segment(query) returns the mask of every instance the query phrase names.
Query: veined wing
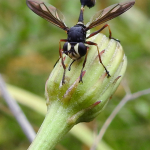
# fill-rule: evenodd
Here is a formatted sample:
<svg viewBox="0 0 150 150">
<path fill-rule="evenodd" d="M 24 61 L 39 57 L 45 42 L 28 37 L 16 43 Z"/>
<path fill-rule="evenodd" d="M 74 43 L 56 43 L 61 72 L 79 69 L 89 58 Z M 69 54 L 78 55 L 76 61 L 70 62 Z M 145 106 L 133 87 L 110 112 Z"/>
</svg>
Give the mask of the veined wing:
<svg viewBox="0 0 150 150">
<path fill-rule="evenodd" d="M 60 28 L 64 29 L 62 30 L 66 30 L 69 28 L 65 25 L 64 21 L 64 17 L 62 13 L 53 6 L 49 4 L 44 4 L 46 3 L 35 0 L 26 0 L 27 6 L 35 13 L 48 21 L 57 26 Z"/>
<path fill-rule="evenodd" d="M 104 23 L 107 21 L 112 19 L 120 15 L 125 12 L 129 9 L 134 5 L 135 1 L 129 1 L 131 2 L 120 3 L 112 5 L 104 9 L 99 11 L 93 16 L 88 24 L 87 28 L 86 26 L 86 31 L 94 27 Z"/>
</svg>

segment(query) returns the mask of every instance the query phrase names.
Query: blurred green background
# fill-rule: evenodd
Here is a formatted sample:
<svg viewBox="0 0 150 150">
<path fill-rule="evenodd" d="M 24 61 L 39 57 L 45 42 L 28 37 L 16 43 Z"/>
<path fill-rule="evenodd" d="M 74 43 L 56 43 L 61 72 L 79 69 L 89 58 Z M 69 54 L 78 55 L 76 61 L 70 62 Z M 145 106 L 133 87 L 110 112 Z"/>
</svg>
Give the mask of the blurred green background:
<svg viewBox="0 0 150 150">
<path fill-rule="evenodd" d="M 31 92 L 44 98 L 44 89 L 45 83 L 59 55 L 58 50 L 58 44 L 60 39 L 66 38 L 66 33 L 33 13 L 26 5 L 25 0 L 0 0 L 0 70 L 6 82 Z M 109 22 L 112 32 L 112 36 L 120 40 L 128 59 L 128 64 L 125 78 L 129 85 L 133 93 L 150 87 L 150 1 L 148 0 L 140 1 L 142 0 L 137 0 L 134 8 L 117 18 Z M 141 97 L 134 101 L 127 103 L 114 120 L 104 136 L 103 140 L 114 150 L 150 150 L 150 98 L 149 100 L 150 95 L 146 95 Z M 7 150 L 11 149 L 18 150 L 25 150 L 29 145 L 29 143 L 18 124 L 5 103 L 2 97 L 0 97 L 0 150 Z M 67 27 L 70 27 L 76 24 L 78 18 L 80 6 L 79 0 L 46 0 L 60 10 L 65 15 Z M 124 95 L 125 93 L 121 85 L 103 112 L 98 116 L 96 120 L 91 123 L 87 124 L 93 130 L 96 121 L 99 130 L 106 119 Z M 84 145 L 81 141 L 69 133 L 61 142 L 61 146 L 57 146 L 57 149 L 61 150 L 65 149 L 72 150 L 88 150 L 89 148 Z M 122 2 L 122 0 L 97 0 L 96 6 L 90 9 L 86 8 L 84 16 L 85 16 L 85 23 L 87 23 L 92 15 L 97 11 L 115 3 Z M 30 121 L 36 131 L 37 131 L 44 118 L 44 116 L 21 104 L 21 107 Z M 108 36 L 108 30 L 106 29 L 102 32 Z M 95 27 L 92 31 L 97 31 L 100 27 Z"/>
</svg>

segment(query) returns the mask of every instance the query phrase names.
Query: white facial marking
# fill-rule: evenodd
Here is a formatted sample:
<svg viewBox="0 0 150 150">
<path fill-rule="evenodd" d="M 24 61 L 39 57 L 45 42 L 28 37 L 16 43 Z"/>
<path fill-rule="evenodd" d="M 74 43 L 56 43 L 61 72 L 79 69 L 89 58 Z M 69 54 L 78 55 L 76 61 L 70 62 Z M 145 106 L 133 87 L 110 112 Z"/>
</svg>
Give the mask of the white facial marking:
<svg viewBox="0 0 150 150">
<path fill-rule="evenodd" d="M 68 49 L 67 48 L 68 52 L 71 48 L 71 44 L 69 42 L 67 47 Z"/>
<path fill-rule="evenodd" d="M 74 47 L 74 49 L 76 53 L 77 56 L 78 53 L 78 49 L 79 43 L 77 43 Z"/>
<path fill-rule="evenodd" d="M 70 51 L 68 54 L 68 55 L 71 59 L 76 60 L 79 58 L 80 58 L 80 56 L 78 52 L 78 48 L 79 44 L 78 42 L 74 47 L 74 51 Z M 71 46 L 68 42 L 69 46 L 68 44 L 68 50 L 72 49 L 71 48 Z"/>
</svg>

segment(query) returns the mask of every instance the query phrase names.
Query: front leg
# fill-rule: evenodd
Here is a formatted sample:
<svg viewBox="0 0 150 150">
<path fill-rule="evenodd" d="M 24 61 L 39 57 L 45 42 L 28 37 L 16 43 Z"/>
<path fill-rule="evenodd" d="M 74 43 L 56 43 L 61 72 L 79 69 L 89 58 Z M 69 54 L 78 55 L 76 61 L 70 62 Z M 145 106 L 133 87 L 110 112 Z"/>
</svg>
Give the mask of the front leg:
<svg viewBox="0 0 150 150">
<path fill-rule="evenodd" d="M 55 63 L 53 67 L 54 69 L 55 67 L 58 62 L 60 58 L 60 56 L 57 61 Z"/>
<path fill-rule="evenodd" d="M 80 76 L 80 80 L 78 81 L 83 83 L 82 78 L 83 69 L 84 69 L 87 58 L 88 52 L 88 46 L 87 49 L 85 57 L 81 71 Z"/>
<path fill-rule="evenodd" d="M 72 64 L 77 60 L 73 60 L 69 66 L 68 69 L 70 72 Z"/>
<path fill-rule="evenodd" d="M 65 84 L 65 77 L 66 67 L 64 63 L 63 56 L 62 57 L 63 53 L 63 49 L 61 49 L 61 42 L 67 42 L 67 39 L 61 39 L 59 42 L 59 53 L 61 61 L 64 71 L 62 80 L 62 84 Z"/>
</svg>

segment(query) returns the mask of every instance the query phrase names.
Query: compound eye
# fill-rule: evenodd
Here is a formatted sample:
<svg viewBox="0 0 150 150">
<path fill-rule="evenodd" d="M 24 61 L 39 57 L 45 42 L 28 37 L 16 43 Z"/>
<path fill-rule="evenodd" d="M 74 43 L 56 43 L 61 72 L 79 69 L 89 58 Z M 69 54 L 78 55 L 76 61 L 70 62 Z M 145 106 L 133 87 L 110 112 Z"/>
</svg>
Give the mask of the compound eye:
<svg viewBox="0 0 150 150">
<path fill-rule="evenodd" d="M 87 46 L 84 45 L 84 43 L 79 43 L 78 48 L 78 53 L 79 53 L 81 57 L 85 55 L 87 51 Z"/>
<path fill-rule="evenodd" d="M 63 51 L 68 51 L 68 42 L 66 42 L 63 46 Z"/>
</svg>

